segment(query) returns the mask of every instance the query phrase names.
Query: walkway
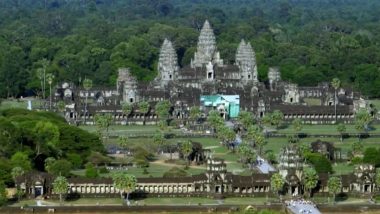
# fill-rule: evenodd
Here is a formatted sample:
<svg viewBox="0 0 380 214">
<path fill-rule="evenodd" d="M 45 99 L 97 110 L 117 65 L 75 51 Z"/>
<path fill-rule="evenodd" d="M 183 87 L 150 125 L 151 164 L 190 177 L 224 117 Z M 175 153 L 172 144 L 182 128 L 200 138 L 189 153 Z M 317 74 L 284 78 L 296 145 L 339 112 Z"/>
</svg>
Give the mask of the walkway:
<svg viewBox="0 0 380 214">
<path fill-rule="evenodd" d="M 289 211 L 290 211 L 294 214 L 321 214 L 321 213 L 313 202 L 301 199 L 299 200 L 295 200 L 285 201 L 286 206 Z"/>
<path fill-rule="evenodd" d="M 258 168 L 261 173 L 265 174 L 269 174 L 270 172 L 274 172 L 276 171 L 274 167 L 271 165 L 270 165 L 268 161 L 264 159 L 259 156 L 257 158 L 257 163 L 256 167 Z"/>
</svg>

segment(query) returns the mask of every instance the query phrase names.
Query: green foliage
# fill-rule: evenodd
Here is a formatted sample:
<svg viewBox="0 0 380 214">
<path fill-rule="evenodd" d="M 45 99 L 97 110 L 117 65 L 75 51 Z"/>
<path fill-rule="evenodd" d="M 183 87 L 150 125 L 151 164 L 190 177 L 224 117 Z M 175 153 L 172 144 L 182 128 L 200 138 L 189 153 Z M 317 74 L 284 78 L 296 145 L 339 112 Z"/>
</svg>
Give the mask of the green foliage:
<svg viewBox="0 0 380 214">
<path fill-rule="evenodd" d="M 11 154 L 13 154 L 20 149 L 20 146 L 19 141 L 21 141 L 21 130 L 14 125 L 11 121 L 6 118 L 0 116 L 0 154 L 5 157 L 10 157 Z"/>
<path fill-rule="evenodd" d="M 21 167 L 23 169 L 27 171 L 31 170 L 31 163 L 29 158 L 28 155 L 22 152 L 17 152 L 10 158 L 12 167 Z"/>
<path fill-rule="evenodd" d="M 238 153 L 239 153 L 243 163 L 250 164 L 255 162 L 257 158 L 256 153 L 250 146 L 244 143 L 242 144 L 240 144 L 238 148 Z"/>
<path fill-rule="evenodd" d="M 7 202 L 8 201 L 7 196 L 6 185 L 5 187 L 4 181 L 0 181 L 0 206 L 4 206 Z"/>
<path fill-rule="evenodd" d="M 273 191 L 277 194 L 279 194 L 279 190 L 280 192 L 283 188 L 285 183 L 285 181 L 282 176 L 282 175 L 278 174 L 280 173 L 276 173 L 272 175 L 270 181 L 271 187 Z"/>
<path fill-rule="evenodd" d="M 364 152 L 363 159 L 363 163 L 366 163 L 374 165 L 375 167 L 379 167 L 380 165 L 380 150 L 377 149 L 372 147 L 368 147 Z"/>
<path fill-rule="evenodd" d="M 88 91 L 89 90 L 92 88 L 93 84 L 92 80 L 91 79 L 87 79 L 87 78 L 83 80 L 83 88 Z"/>
<path fill-rule="evenodd" d="M 15 181 L 17 177 L 24 175 L 25 172 L 23 168 L 19 167 L 14 167 L 12 170 L 11 174 L 14 181 Z"/>
<path fill-rule="evenodd" d="M 353 157 L 351 160 L 350 165 L 358 165 L 363 163 L 363 159 L 360 157 Z"/>
<path fill-rule="evenodd" d="M 88 163 L 87 165 L 86 163 L 85 172 L 85 176 L 88 178 L 95 178 L 99 177 L 99 175 L 98 171 L 94 166 L 92 163 Z"/>
<path fill-rule="evenodd" d="M 133 106 L 131 104 L 127 103 L 123 103 L 122 105 L 122 109 L 123 113 L 127 116 L 133 111 Z"/>
<path fill-rule="evenodd" d="M 180 150 L 183 155 L 185 159 L 189 160 L 189 156 L 192 152 L 193 150 L 193 146 L 191 141 L 185 141 L 187 142 L 183 142 L 180 147 Z"/>
<path fill-rule="evenodd" d="M 174 167 L 170 169 L 163 174 L 164 179 L 165 178 L 176 177 L 184 177 L 188 176 L 188 175 L 187 171 L 184 170 L 177 167 Z"/>
<path fill-rule="evenodd" d="M 346 127 L 343 123 L 339 123 L 337 126 L 337 130 L 341 135 L 341 142 L 343 139 L 343 135 L 346 131 Z"/>
<path fill-rule="evenodd" d="M 359 131 L 367 131 L 369 127 L 369 124 L 372 122 L 373 118 L 367 111 L 366 109 L 361 109 L 356 113 L 355 118 L 355 128 Z"/>
<path fill-rule="evenodd" d="M 62 176 L 57 176 L 53 182 L 52 184 L 53 186 L 53 191 L 58 194 L 59 194 L 60 198 L 60 202 L 62 202 L 62 195 L 67 193 L 68 191 L 68 182 L 66 178 Z"/>
<path fill-rule="evenodd" d="M 376 172 L 375 179 L 375 183 L 378 189 L 380 189 L 380 172 L 378 169 Z"/>
<path fill-rule="evenodd" d="M 201 117 L 201 112 L 199 108 L 200 107 L 194 106 L 193 105 L 190 109 L 189 116 L 191 120 L 196 120 Z"/>
<path fill-rule="evenodd" d="M 218 111 L 213 110 L 208 113 L 207 120 L 211 127 L 213 127 L 215 129 L 220 126 L 224 125 L 224 121 L 221 117 Z"/>
<path fill-rule="evenodd" d="M 156 104 L 155 109 L 155 113 L 158 115 L 159 119 L 163 120 L 167 119 L 169 115 L 169 111 L 171 106 L 170 102 L 166 100 L 162 101 L 160 101 Z"/>
<path fill-rule="evenodd" d="M 341 179 L 338 177 L 337 177 L 334 176 L 329 178 L 327 186 L 328 186 L 329 192 L 329 193 L 333 194 L 334 198 L 334 202 L 335 200 L 335 195 L 341 191 L 342 185 Z"/>
<path fill-rule="evenodd" d="M 91 153 L 87 158 L 88 161 L 96 166 L 98 166 L 100 164 L 110 163 L 111 162 L 111 158 L 108 157 L 98 152 L 91 152 Z"/>
<path fill-rule="evenodd" d="M 330 161 L 322 154 L 316 153 L 306 152 L 305 155 L 305 159 L 311 164 L 312 164 L 317 173 L 332 173 L 332 166 Z"/>
<path fill-rule="evenodd" d="M 238 117 L 238 122 L 239 120 L 240 124 L 242 124 L 245 129 L 249 129 L 247 128 L 254 124 L 254 120 L 253 115 L 251 112 L 244 111 L 240 111 Z"/>
<path fill-rule="evenodd" d="M 78 154 L 74 153 L 70 153 L 65 156 L 67 156 L 67 160 L 70 162 L 71 162 L 73 169 L 78 169 L 82 166 L 83 162 L 83 161 L 82 157 Z"/>
<path fill-rule="evenodd" d="M 352 152 L 354 156 L 359 155 L 361 155 L 363 152 L 363 143 L 360 141 L 356 141 L 358 142 L 354 142 L 351 146 Z"/>
<path fill-rule="evenodd" d="M 109 170 L 105 167 L 100 167 L 98 170 L 99 173 L 102 174 L 108 174 L 109 172 Z"/>
<path fill-rule="evenodd" d="M 141 113 L 146 114 L 149 110 L 150 106 L 148 102 L 144 101 L 138 103 L 138 108 Z"/>
<path fill-rule="evenodd" d="M 303 85 L 312 85 L 338 77 L 343 85 L 352 85 L 366 96 L 375 97 L 380 96 L 380 75 L 378 71 L 378 62 L 380 58 L 378 45 L 380 32 L 376 27 L 380 4 L 376 1 L 358 1 L 350 0 L 338 5 L 335 1 L 307 1 L 287 2 L 275 0 L 263 1 L 252 1 L 238 0 L 233 2 L 212 0 L 208 1 L 153 1 L 149 0 L 135 1 L 114 0 L 104 4 L 93 1 L 42 1 L 24 0 L 22 4 L 9 0 L 4 0 L 0 7 L 1 12 L 0 34 L 3 35 L 0 44 L 3 48 L 0 52 L 0 96 L 5 97 L 24 95 L 26 91 L 39 91 L 43 88 L 38 70 L 53 74 L 58 82 L 68 81 L 78 83 L 78 79 L 92 79 L 94 85 L 105 86 L 115 85 L 116 79 L 116 70 L 121 67 L 129 67 L 138 80 L 147 81 L 153 79 L 156 75 L 158 52 L 163 40 L 168 37 L 175 45 L 181 67 L 189 64 L 196 48 L 196 41 L 201 27 L 205 19 L 209 19 L 215 30 L 218 41 L 218 47 L 225 62 L 232 63 L 239 40 L 243 38 L 252 43 L 257 55 L 259 77 L 263 81 L 267 80 L 266 73 L 269 66 L 277 65 L 281 67 L 283 79 Z M 340 14 L 335 11 L 345 11 Z"/>
<path fill-rule="evenodd" d="M 59 159 L 61 160 L 54 160 L 47 164 L 47 168 L 46 169 L 50 174 L 58 176 L 59 175 L 66 177 L 68 177 L 69 176 L 72 169 L 72 163 L 64 159 Z"/>
<path fill-rule="evenodd" d="M 294 119 L 292 122 L 293 130 L 297 133 L 301 131 L 303 127 L 302 122 L 302 120 L 298 118 Z"/>
<path fill-rule="evenodd" d="M 4 158 L 0 158 L 0 181 L 2 181 L 8 186 L 12 185 L 14 182 L 13 178 L 12 177 L 12 165 L 9 160 Z"/>
<path fill-rule="evenodd" d="M 134 191 L 136 187 L 137 181 L 136 177 L 133 175 L 128 174 L 124 172 L 119 172 L 112 174 L 112 179 L 114 183 L 114 187 L 119 190 L 120 190 L 121 198 L 123 193 L 127 193 L 127 201 L 128 199 L 128 194 Z"/>
<path fill-rule="evenodd" d="M 282 112 L 278 110 L 276 110 L 271 113 L 266 114 L 263 119 L 263 123 L 270 125 L 272 125 L 276 127 L 277 129 L 280 126 L 284 119 L 284 116 Z"/>
<path fill-rule="evenodd" d="M 57 143 L 58 145 L 59 141 L 60 134 L 58 126 L 57 126 L 50 122 L 42 121 L 38 121 L 40 122 L 37 122 L 33 130 L 34 136 L 35 134 L 36 150 L 36 155 L 38 155 L 42 153 L 48 154 L 48 152 L 46 151 L 48 147 L 55 149 L 57 148 Z"/>
<path fill-rule="evenodd" d="M 311 196 L 312 190 L 313 189 L 317 186 L 319 177 L 315 169 L 313 168 L 306 168 L 304 171 L 304 173 L 302 179 L 303 184 L 308 191 L 309 192 L 309 196 Z"/>
</svg>

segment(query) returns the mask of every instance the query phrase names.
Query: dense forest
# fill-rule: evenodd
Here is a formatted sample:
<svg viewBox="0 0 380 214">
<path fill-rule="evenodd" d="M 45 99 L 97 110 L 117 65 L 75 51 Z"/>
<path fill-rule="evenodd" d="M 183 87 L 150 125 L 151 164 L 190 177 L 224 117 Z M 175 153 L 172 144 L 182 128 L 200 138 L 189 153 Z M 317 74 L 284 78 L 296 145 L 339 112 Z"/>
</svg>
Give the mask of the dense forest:
<svg viewBox="0 0 380 214">
<path fill-rule="evenodd" d="M 0 97 L 33 95 L 40 91 L 41 68 L 54 75 L 54 82 L 69 81 L 79 84 L 86 78 L 91 78 L 96 86 L 114 86 L 117 68 L 124 66 L 130 67 L 134 75 L 141 81 L 149 81 L 155 77 L 159 49 L 163 40 L 167 37 L 174 42 L 181 66 L 188 65 L 195 50 L 199 31 L 205 19 L 209 19 L 215 31 L 219 49 L 226 62 L 233 63 L 236 48 L 242 38 L 250 41 L 256 52 L 260 79 L 265 82 L 268 66 L 280 66 L 283 79 L 306 86 L 311 86 L 323 81 L 329 81 L 338 76 L 346 86 L 353 86 L 369 97 L 380 97 L 380 20 L 380 1 L 367 0 L 198 0 L 37 0 L 0 0 Z"/>
</svg>

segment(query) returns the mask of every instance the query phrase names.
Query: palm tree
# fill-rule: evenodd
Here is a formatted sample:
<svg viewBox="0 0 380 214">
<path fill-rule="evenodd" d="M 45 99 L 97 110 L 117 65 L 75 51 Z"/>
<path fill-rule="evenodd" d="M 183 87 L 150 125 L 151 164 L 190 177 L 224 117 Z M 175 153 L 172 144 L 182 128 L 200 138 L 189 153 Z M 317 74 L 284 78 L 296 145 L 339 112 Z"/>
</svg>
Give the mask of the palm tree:
<svg viewBox="0 0 380 214">
<path fill-rule="evenodd" d="M 128 138 L 129 137 L 123 136 L 119 136 L 118 141 L 119 142 L 117 142 L 120 147 L 124 150 L 123 152 L 124 154 L 124 159 L 126 155 L 126 151 L 124 151 L 128 148 L 128 143 L 129 145 Z"/>
<path fill-rule="evenodd" d="M 335 123 L 337 123 L 337 91 L 339 88 L 341 84 L 341 81 L 337 78 L 333 78 L 332 82 L 331 83 L 331 84 L 334 89 L 334 100 L 335 116 Z"/>
<path fill-rule="evenodd" d="M 165 143 L 165 138 L 162 132 L 158 131 L 157 130 L 154 136 L 153 135 L 153 140 L 154 144 L 156 144 L 158 148 L 157 151 L 158 154 L 161 148 L 162 148 Z"/>
<path fill-rule="evenodd" d="M 139 111 L 143 114 L 143 125 L 145 125 L 145 119 L 146 115 L 149 111 L 149 109 L 150 107 L 148 102 L 144 101 L 143 101 L 139 103 L 138 104 Z"/>
<path fill-rule="evenodd" d="M 84 116 L 84 123 L 86 123 L 87 112 L 88 96 L 89 90 L 92 88 L 93 84 L 91 79 L 89 79 L 85 78 L 83 82 L 83 87 L 86 91 L 85 107 Z"/>
<path fill-rule="evenodd" d="M 341 142 L 343 142 L 343 135 L 346 131 L 346 126 L 342 123 L 340 123 L 339 125 L 338 123 L 337 130 L 340 134 L 341 137 L 340 138 Z"/>
<path fill-rule="evenodd" d="M 195 121 L 199 118 L 201 117 L 201 112 L 199 108 L 200 107 L 194 106 L 190 108 L 189 117 L 190 120 Z"/>
<path fill-rule="evenodd" d="M 276 173 L 272 175 L 270 180 L 271 188 L 279 197 L 281 201 L 281 196 L 280 191 L 283 189 L 285 182 L 284 178 L 278 173 Z"/>
<path fill-rule="evenodd" d="M 128 121 L 128 119 L 127 119 L 130 114 L 131 114 L 133 110 L 133 106 L 131 104 L 127 103 L 123 103 L 122 105 L 122 109 L 123 113 L 126 115 L 126 121 Z"/>
<path fill-rule="evenodd" d="M 313 189 L 317 186 L 319 177 L 315 169 L 313 168 L 307 168 L 304 170 L 303 179 L 302 177 L 304 187 L 306 188 L 309 194 L 309 197 L 311 197 L 312 193 L 312 189 Z"/>
<path fill-rule="evenodd" d="M 297 118 L 293 120 L 292 123 L 293 128 L 295 132 L 295 136 L 299 137 L 300 134 L 299 133 L 302 129 L 303 128 L 302 124 L 302 120 L 298 118 Z"/>
<path fill-rule="evenodd" d="M 54 180 L 53 185 L 53 191 L 58 194 L 59 194 L 60 202 L 62 205 L 62 195 L 66 193 L 67 193 L 68 189 L 68 182 L 66 178 L 62 176 L 59 176 Z"/>
<path fill-rule="evenodd" d="M 51 87 L 55 77 L 53 74 L 49 73 L 46 76 L 46 78 L 49 84 L 49 108 L 51 111 L 52 103 L 52 98 L 51 89 L 52 89 Z"/>
<path fill-rule="evenodd" d="M 238 116 L 238 120 L 241 125 L 242 125 L 245 130 L 247 130 L 252 124 L 253 126 L 254 121 L 253 118 L 254 118 L 252 113 L 250 112 L 245 111 L 241 111 Z"/>
<path fill-rule="evenodd" d="M 11 172 L 12 177 L 15 183 L 16 183 L 16 179 L 20 176 L 24 175 L 25 173 L 24 169 L 21 167 L 14 167 Z M 17 193 L 16 191 L 18 201 L 19 201 L 23 193 L 19 186 L 17 186 Z"/>
<path fill-rule="evenodd" d="M 258 146 L 259 150 L 259 154 L 260 156 L 262 152 L 262 148 L 267 142 L 265 140 L 264 136 L 258 133 L 255 136 L 255 145 Z"/>
<path fill-rule="evenodd" d="M 48 65 L 49 67 L 50 62 L 45 58 L 44 58 L 38 62 L 42 65 L 41 72 L 42 70 L 42 93 L 43 99 L 45 99 L 45 95 L 46 81 L 46 70 Z"/>
<path fill-rule="evenodd" d="M 380 189 L 380 172 L 378 169 L 375 176 L 375 183 L 378 189 Z"/>
<path fill-rule="evenodd" d="M 333 194 L 333 203 L 335 203 L 336 194 L 340 191 L 342 187 L 342 183 L 340 178 L 335 176 L 331 177 L 330 177 L 328 181 L 328 189 L 331 194 Z"/>
<path fill-rule="evenodd" d="M 193 146 L 191 141 L 187 141 L 181 144 L 181 151 L 183 155 L 184 158 L 187 159 L 187 166 L 190 165 L 190 157 L 189 157 L 193 150 Z"/>
<path fill-rule="evenodd" d="M 136 189 L 137 181 L 136 177 L 133 175 L 128 174 L 124 172 L 117 172 L 112 175 L 112 179 L 114 183 L 114 187 L 119 190 L 121 198 L 123 198 L 123 194 L 126 193 L 127 193 L 126 200 L 128 206 L 129 204 L 129 194 L 135 190 Z"/>
</svg>

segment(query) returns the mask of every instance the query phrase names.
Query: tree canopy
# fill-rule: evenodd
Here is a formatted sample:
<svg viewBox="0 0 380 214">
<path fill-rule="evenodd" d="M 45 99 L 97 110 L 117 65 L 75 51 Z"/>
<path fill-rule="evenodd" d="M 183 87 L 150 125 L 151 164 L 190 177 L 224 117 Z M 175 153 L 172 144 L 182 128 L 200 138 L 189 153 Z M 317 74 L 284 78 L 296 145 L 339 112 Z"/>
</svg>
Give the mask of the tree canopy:
<svg viewBox="0 0 380 214">
<path fill-rule="evenodd" d="M 334 78 L 340 78 L 342 86 L 352 86 L 370 97 L 380 97 L 380 75 L 379 68 L 380 56 L 378 15 L 380 11 L 380 2 L 371 0 L 348 0 L 342 1 L 326 0 L 294 1 L 272 0 L 263 1 L 257 0 L 248 1 L 244 0 L 213 0 L 201 1 L 159 0 L 66 1 L 4 0 L 0 2 L 0 36 L 0 97 L 29 95 L 44 92 L 40 71 L 54 75 L 56 82 L 69 81 L 82 87 L 84 79 L 92 79 L 94 86 L 115 86 L 118 67 L 129 67 L 132 73 L 140 81 L 153 80 L 157 73 L 157 64 L 159 49 L 165 37 L 174 42 L 180 66 L 188 65 L 196 48 L 197 37 L 204 21 L 208 19 L 214 28 L 222 58 L 228 63 L 234 62 L 236 48 L 242 38 L 252 43 L 257 55 L 259 78 L 266 82 L 268 66 L 279 66 L 284 80 L 307 86 L 311 86 L 323 81 L 329 82 Z"/>
</svg>

